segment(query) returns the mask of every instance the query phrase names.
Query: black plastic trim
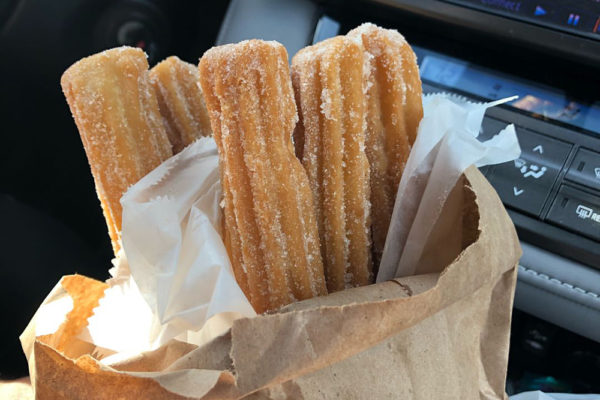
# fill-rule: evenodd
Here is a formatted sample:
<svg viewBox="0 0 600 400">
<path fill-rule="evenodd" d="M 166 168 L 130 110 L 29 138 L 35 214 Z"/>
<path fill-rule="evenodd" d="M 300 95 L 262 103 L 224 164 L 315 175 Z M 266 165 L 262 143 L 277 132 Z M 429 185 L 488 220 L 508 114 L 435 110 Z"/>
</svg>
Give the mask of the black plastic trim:
<svg viewBox="0 0 600 400">
<path fill-rule="evenodd" d="M 600 270 L 600 243 L 599 243 L 545 222 L 522 214 L 513 210 L 507 209 L 508 213 L 516 227 L 520 240 L 524 241 L 541 248 L 546 249 L 554 253 Z"/>
<path fill-rule="evenodd" d="M 462 6 L 435 0 L 370 0 L 382 5 L 465 28 L 474 30 L 529 47 L 534 47 L 538 49 L 544 49 L 547 53 L 554 54 L 558 53 L 566 58 L 575 58 L 580 62 L 595 66 L 600 65 L 600 41 L 535 25 L 530 23 Z"/>
</svg>

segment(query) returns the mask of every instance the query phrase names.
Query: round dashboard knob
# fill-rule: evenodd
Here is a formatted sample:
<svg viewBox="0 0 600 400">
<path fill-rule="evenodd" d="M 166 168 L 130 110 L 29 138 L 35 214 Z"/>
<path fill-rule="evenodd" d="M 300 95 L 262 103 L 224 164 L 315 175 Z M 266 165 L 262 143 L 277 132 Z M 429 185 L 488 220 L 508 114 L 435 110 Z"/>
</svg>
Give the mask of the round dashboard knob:
<svg viewBox="0 0 600 400">
<path fill-rule="evenodd" d="M 142 48 L 148 55 L 148 62 L 152 64 L 164 57 L 168 49 L 170 38 L 171 27 L 168 19 L 157 1 L 125 0 L 114 4 L 106 9 L 98 21 L 94 33 L 96 45 L 100 50 L 124 45 Z"/>
</svg>

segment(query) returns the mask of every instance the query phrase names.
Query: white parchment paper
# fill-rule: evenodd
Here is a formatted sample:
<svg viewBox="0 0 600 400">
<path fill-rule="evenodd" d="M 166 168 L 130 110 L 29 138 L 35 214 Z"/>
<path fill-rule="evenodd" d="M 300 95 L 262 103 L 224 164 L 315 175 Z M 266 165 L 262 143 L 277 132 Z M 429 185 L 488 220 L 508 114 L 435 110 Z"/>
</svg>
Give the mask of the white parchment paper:
<svg viewBox="0 0 600 400">
<path fill-rule="evenodd" d="M 81 337 L 88 338 L 97 346 L 114 351 L 134 354 L 142 351 L 154 349 L 174 338 L 194 343 L 206 336 L 200 332 L 206 321 L 215 315 L 225 313 L 229 322 L 233 316 L 255 316 L 254 311 L 235 280 L 228 256 L 220 235 L 220 218 L 219 205 L 221 194 L 216 146 L 213 138 L 202 138 L 162 164 L 129 189 L 121 200 L 123 207 L 122 238 L 123 250 L 111 272 L 113 278 L 108 281 L 109 287 Z"/>
<path fill-rule="evenodd" d="M 500 100 L 490 103 L 471 103 L 462 98 L 445 94 L 434 94 L 423 97 L 424 116 L 419 126 L 418 134 L 412 149 L 399 185 L 397 197 L 376 282 L 383 282 L 394 278 L 413 275 L 418 272 L 416 268 L 433 229 L 449 194 L 462 174 L 470 165 L 481 166 L 501 163 L 515 159 L 521 154 L 514 126 L 510 125 L 489 140 L 482 143 L 477 139 L 485 111 L 490 107 L 513 100 L 515 97 Z"/>
</svg>

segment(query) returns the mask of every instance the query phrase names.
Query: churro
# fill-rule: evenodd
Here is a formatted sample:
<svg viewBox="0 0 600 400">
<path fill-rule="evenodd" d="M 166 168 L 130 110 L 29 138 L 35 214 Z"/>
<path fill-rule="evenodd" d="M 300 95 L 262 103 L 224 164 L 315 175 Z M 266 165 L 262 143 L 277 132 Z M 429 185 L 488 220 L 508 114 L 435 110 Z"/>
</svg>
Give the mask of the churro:
<svg viewBox="0 0 600 400">
<path fill-rule="evenodd" d="M 107 223 L 115 255 L 119 249 L 122 212 L 120 199 L 125 190 L 173 154 L 161 117 L 155 93 L 150 83 L 146 56 L 142 50 L 128 47 L 122 47 L 105 51 L 80 60 L 65 71 L 61 79 L 61 85 L 79 131 L 95 181 L 96 188 Z"/>
<path fill-rule="evenodd" d="M 400 179 L 412 145 L 415 140 L 419 123 L 423 115 L 421 96 L 422 92 L 416 56 L 401 34 L 394 30 L 384 29 L 368 23 L 360 26 L 349 32 L 347 36 L 356 40 L 364 46 L 370 67 L 368 78 L 367 103 L 367 120 L 366 151 L 370 166 L 372 235 L 375 264 L 378 265 L 383 251 Z"/>
<path fill-rule="evenodd" d="M 156 91 L 160 111 L 164 119 L 166 131 L 173 148 L 173 153 L 177 153 L 201 136 L 207 136 L 211 135 L 210 122 L 199 84 L 199 75 L 197 67 L 181 60 L 177 56 L 172 56 L 161 62 L 150 70 L 150 79 Z"/>
<path fill-rule="evenodd" d="M 221 181 L 224 195 L 225 239 L 236 277 L 257 312 L 273 310 L 291 302 L 327 293 L 319 245 L 318 231 L 308 179 L 301 164 L 294 154 L 291 138 L 297 117 L 285 48 L 280 43 L 251 40 L 236 44 L 217 47 L 206 52 L 200 61 L 200 80 L 220 158 Z"/>
<path fill-rule="evenodd" d="M 366 76 L 363 72 L 365 58 L 361 44 L 347 37 L 339 36 L 298 51 L 292 61 L 292 79 L 301 116 L 295 135 L 297 150 L 308 175 L 314 199 L 328 291 L 338 291 L 349 287 L 366 285 L 372 282 L 372 267 L 370 234 L 369 165 L 365 150 L 366 108 Z"/>
</svg>

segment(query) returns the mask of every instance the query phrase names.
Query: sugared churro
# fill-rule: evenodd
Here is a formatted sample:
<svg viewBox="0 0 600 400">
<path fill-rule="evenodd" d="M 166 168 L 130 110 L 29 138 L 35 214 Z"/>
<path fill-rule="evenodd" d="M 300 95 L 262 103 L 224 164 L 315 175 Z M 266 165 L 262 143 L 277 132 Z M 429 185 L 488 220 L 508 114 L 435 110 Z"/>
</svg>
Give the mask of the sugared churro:
<svg viewBox="0 0 600 400">
<path fill-rule="evenodd" d="M 171 147 L 161 118 L 155 93 L 150 83 L 147 60 L 143 50 L 127 47 L 123 47 L 105 51 L 83 59 L 71 66 L 62 76 L 61 85 L 81 136 L 95 182 L 96 188 L 107 223 L 115 255 L 119 248 L 122 212 L 120 198 L 129 186 L 135 183 L 163 161 L 172 155 Z"/>
<path fill-rule="evenodd" d="M 339 36 L 300 50 L 292 59 L 292 78 L 301 117 L 295 135 L 297 149 L 308 175 L 314 199 L 320 236 L 321 251 L 324 262 L 327 287 L 330 292 L 372 283 L 371 243 L 370 238 L 369 165 L 365 150 L 366 108 L 366 76 L 363 72 L 365 58 L 362 45 L 347 37 Z"/>
<path fill-rule="evenodd" d="M 167 133 L 173 148 L 173 153 L 177 153 L 201 136 L 207 136 L 211 135 L 210 122 L 199 84 L 199 75 L 197 67 L 181 60 L 177 56 L 172 56 L 161 62 L 150 70 L 150 78 L 157 94 L 160 111 L 163 116 Z"/>
<path fill-rule="evenodd" d="M 302 166 L 294 154 L 291 139 L 297 117 L 285 48 L 280 43 L 251 40 L 232 45 L 220 46 L 207 51 L 199 62 L 200 80 L 210 117 L 214 137 L 219 151 L 222 187 L 224 195 L 225 239 L 237 279 L 257 312 L 275 309 L 296 300 L 327 294 L 320 251 L 317 226 L 308 179 Z"/>
<path fill-rule="evenodd" d="M 383 251 L 400 179 L 412 145 L 415 139 L 419 123 L 423 115 L 421 96 L 422 92 L 416 56 L 401 34 L 394 30 L 388 30 L 366 23 L 349 32 L 347 36 L 356 40 L 364 46 L 370 65 L 370 71 L 368 77 L 367 106 L 367 124 L 366 151 L 370 166 L 373 245 L 375 265 L 378 265 Z"/>
</svg>

